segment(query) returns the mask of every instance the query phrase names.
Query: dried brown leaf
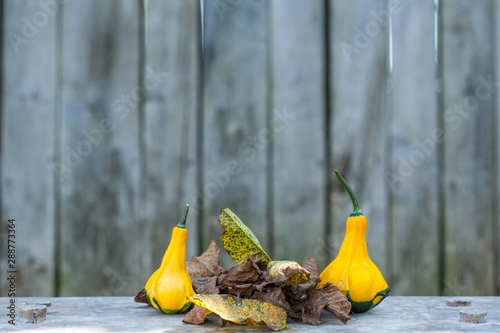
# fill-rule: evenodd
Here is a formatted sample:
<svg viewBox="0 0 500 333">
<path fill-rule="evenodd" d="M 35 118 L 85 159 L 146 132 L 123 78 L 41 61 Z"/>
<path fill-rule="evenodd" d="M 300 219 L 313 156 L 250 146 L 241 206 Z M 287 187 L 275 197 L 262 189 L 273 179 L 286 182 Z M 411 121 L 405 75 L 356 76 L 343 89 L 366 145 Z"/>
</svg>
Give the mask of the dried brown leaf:
<svg viewBox="0 0 500 333">
<path fill-rule="evenodd" d="M 136 302 L 143 303 L 147 303 L 146 296 L 146 295 L 141 289 L 141 292 L 140 290 L 136 296 L 135 295 L 134 301 Z"/>
<path fill-rule="evenodd" d="M 298 311 L 302 312 L 303 321 L 315 325 L 319 325 L 319 317 L 323 309 L 333 313 L 335 316 L 345 324 L 350 318 L 349 314 L 351 309 L 351 304 L 345 296 L 340 292 L 336 286 L 328 283 L 318 290 L 315 289 L 320 282 L 319 273 L 319 268 L 314 258 L 307 258 L 304 264 L 304 268 L 310 272 L 310 277 L 309 281 L 295 285 L 282 288 L 287 301 L 290 305 L 292 311 Z"/>
<path fill-rule="evenodd" d="M 263 291 L 255 292 L 251 299 L 256 299 L 261 301 L 270 303 L 276 306 L 280 307 L 285 310 L 288 316 L 293 319 L 298 321 L 302 321 L 302 318 L 293 311 L 288 303 L 284 294 L 280 287 L 276 287 Z"/>
<path fill-rule="evenodd" d="M 259 273 L 258 268 L 250 258 L 245 263 L 235 266 L 231 267 L 226 274 L 221 275 L 221 279 L 219 281 L 220 286 L 228 286 L 245 283 L 251 282 L 255 282 L 259 281 Z"/>
<path fill-rule="evenodd" d="M 251 297 L 252 293 L 256 289 L 256 285 L 260 283 L 259 276 L 260 278 L 260 268 L 249 258 L 245 263 L 231 267 L 226 274 L 222 274 L 219 276 L 218 283 L 221 293 L 230 294 L 240 297 L 247 298 Z"/>
<path fill-rule="evenodd" d="M 332 313 L 340 320 L 345 324 L 350 320 L 349 314 L 351 310 L 351 304 L 345 296 L 340 291 L 337 286 L 329 283 L 325 283 L 319 291 L 328 299 L 327 303 L 324 309 Z"/>
<path fill-rule="evenodd" d="M 217 284 L 217 282 L 218 276 L 212 276 L 210 277 L 201 277 L 193 278 L 192 281 L 194 289 L 198 294 L 219 294 L 219 288 Z"/>
<path fill-rule="evenodd" d="M 196 324 L 196 325 L 203 324 L 206 318 L 211 312 L 205 308 L 197 305 L 194 305 L 193 309 L 189 311 L 183 319 L 182 321 L 185 323 Z"/>
<path fill-rule="evenodd" d="M 309 297 L 302 301 L 297 304 L 297 308 L 302 312 L 302 318 L 303 322 L 316 326 L 320 324 L 319 319 L 322 311 L 325 307 L 328 302 L 328 299 L 322 293 L 317 291 L 309 292 Z"/>
<path fill-rule="evenodd" d="M 256 289 L 256 285 L 251 283 L 236 285 L 235 285 L 231 287 L 225 287 L 220 289 L 222 293 L 229 294 L 236 296 L 239 298 L 251 298 L 251 297 Z"/>
<path fill-rule="evenodd" d="M 310 274 L 306 269 L 301 266 L 296 262 L 290 261 L 273 261 L 268 264 L 268 268 L 269 276 L 267 280 L 268 284 L 274 284 L 278 286 L 289 286 L 298 284 L 309 280 Z"/>
<path fill-rule="evenodd" d="M 212 240 L 207 250 L 198 257 L 191 257 L 186 263 L 186 268 L 188 273 L 192 279 L 200 277 L 204 277 L 217 276 L 221 273 L 222 269 L 219 262 L 219 256 L 220 248 L 216 244 L 214 240 Z"/>
<path fill-rule="evenodd" d="M 310 285 L 315 287 L 321 282 L 320 275 L 319 267 L 314 257 L 311 257 L 306 259 L 304 263 L 303 268 L 310 272 L 310 277 L 308 281 L 303 284 L 303 286 L 308 286 Z"/>
<path fill-rule="evenodd" d="M 305 282 L 284 288 L 284 292 L 286 296 L 288 301 L 293 309 L 297 311 L 302 311 L 296 307 L 297 303 L 309 296 L 309 293 L 315 290 L 318 283 L 321 281 L 319 277 L 319 268 L 315 258 L 307 258 L 303 266 L 303 268 L 310 273 L 309 280 Z"/>
</svg>

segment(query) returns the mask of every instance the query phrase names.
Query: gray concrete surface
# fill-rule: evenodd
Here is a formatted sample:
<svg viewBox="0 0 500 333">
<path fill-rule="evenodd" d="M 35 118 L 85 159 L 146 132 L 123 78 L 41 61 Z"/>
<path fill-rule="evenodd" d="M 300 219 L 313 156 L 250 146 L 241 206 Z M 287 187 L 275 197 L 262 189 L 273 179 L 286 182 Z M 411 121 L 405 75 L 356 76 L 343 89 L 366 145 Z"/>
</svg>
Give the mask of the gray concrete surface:
<svg viewBox="0 0 500 333">
<path fill-rule="evenodd" d="M 52 306 L 47 309 L 46 321 L 35 324 L 21 323 L 16 320 L 16 326 L 8 324 L 7 309 L 9 298 L 0 298 L 1 317 L 0 332 L 65 332 L 69 333 L 98 332 L 146 332 L 150 333 L 165 332 L 273 332 L 266 327 L 255 327 L 238 325 L 231 323 L 221 329 L 221 320 L 212 313 L 208 318 L 208 322 L 202 325 L 182 324 L 183 315 L 163 315 L 141 303 L 135 303 L 132 297 L 104 297 L 16 298 L 17 307 L 25 302 L 52 301 Z M 500 332 L 500 297 L 471 297 L 471 306 L 466 308 L 471 310 L 475 309 L 488 312 L 488 322 L 483 324 L 461 323 L 459 312 L 465 308 L 451 307 L 446 304 L 447 297 L 390 297 L 386 299 L 377 307 L 365 314 L 352 315 L 352 319 L 345 325 L 328 312 L 323 312 L 321 325 L 313 326 L 288 320 L 289 331 L 306 332 Z"/>
</svg>

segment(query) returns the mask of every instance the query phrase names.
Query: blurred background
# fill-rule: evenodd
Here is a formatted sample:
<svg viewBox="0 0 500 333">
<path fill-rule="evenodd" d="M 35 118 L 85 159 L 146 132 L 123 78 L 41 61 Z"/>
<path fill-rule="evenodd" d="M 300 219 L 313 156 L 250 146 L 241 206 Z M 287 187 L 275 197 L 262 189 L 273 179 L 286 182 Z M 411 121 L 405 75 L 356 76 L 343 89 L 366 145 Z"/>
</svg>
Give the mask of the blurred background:
<svg viewBox="0 0 500 333">
<path fill-rule="evenodd" d="M 370 256 L 385 276 L 394 295 L 499 295 L 500 282 L 499 229 L 499 103 L 500 1 L 488 0 L 268 0 L 0 0 L 1 124 L 0 134 L 1 228 L 0 270 L 7 274 L 7 218 L 16 218 L 17 296 L 54 296 L 135 295 L 158 266 L 185 203 L 189 203 L 187 255 L 198 256 L 214 238 L 220 246 L 218 216 L 221 208 L 229 207 L 252 229 L 272 259 L 303 260 L 315 256 L 322 271 L 335 257 L 344 238 L 345 222 L 352 209 L 349 198 L 332 172 L 337 168 L 350 183 L 368 220 L 367 240 Z M 223 250 L 220 259 L 225 268 L 234 264 Z M 6 296 L 8 280 L 1 278 L 1 295 Z"/>
</svg>

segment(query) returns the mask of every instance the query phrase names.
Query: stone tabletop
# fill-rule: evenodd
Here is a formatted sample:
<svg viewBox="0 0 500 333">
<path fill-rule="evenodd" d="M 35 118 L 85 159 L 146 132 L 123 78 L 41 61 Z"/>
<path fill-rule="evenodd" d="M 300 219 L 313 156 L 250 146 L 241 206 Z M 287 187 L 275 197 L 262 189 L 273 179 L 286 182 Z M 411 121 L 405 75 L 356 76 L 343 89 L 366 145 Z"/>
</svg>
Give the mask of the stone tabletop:
<svg viewBox="0 0 500 333">
<path fill-rule="evenodd" d="M 182 324 L 183 315 L 162 315 L 143 303 L 134 303 L 133 296 L 129 297 L 69 297 L 49 298 L 19 297 L 15 299 L 17 308 L 24 303 L 51 302 L 51 306 L 47 308 L 46 320 L 38 323 L 22 323 L 17 320 L 15 326 L 8 323 L 7 309 L 10 299 L 0 298 L 2 313 L 0 325 L 0 332 L 66 332 L 70 333 L 89 332 L 218 332 L 226 331 L 243 332 L 273 332 L 265 326 L 249 326 L 230 323 L 221 328 L 221 319 L 212 313 L 203 325 Z M 323 312 L 321 317 L 322 325 L 313 326 L 288 320 L 289 331 L 306 332 L 500 332 L 500 297 L 469 297 L 470 307 L 453 307 L 446 304 L 449 297 L 404 297 L 390 296 L 374 309 L 364 314 L 353 314 L 350 321 L 345 325 L 328 312 Z M 487 312 L 487 323 L 476 324 L 460 322 L 460 311 Z"/>
</svg>

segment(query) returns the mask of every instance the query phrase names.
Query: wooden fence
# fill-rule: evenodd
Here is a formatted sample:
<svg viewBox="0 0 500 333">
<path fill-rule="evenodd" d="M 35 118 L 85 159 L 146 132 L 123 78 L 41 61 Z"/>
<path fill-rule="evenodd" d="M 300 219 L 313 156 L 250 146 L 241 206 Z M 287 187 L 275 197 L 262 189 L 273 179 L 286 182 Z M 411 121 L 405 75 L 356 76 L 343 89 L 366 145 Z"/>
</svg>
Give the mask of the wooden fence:
<svg viewBox="0 0 500 333">
<path fill-rule="evenodd" d="M 491 0 L 353 0 L 349 1 L 299 0 L 204 0 L 148 0 L 146 10 L 142 0 L 0 0 L 1 32 L 1 240 L 0 263 L 2 274 L 8 272 L 7 219 L 15 217 L 17 296 L 62 295 L 134 295 L 159 263 L 184 204 L 190 203 L 188 256 L 200 254 L 214 238 L 220 245 L 218 219 L 219 208 L 230 207 L 252 229 L 273 259 L 303 260 L 314 255 L 322 268 L 335 257 L 343 238 L 346 219 L 351 210 L 349 198 L 331 172 L 338 168 L 354 189 L 368 221 L 368 243 L 370 255 L 386 277 L 394 295 L 499 295 L 499 221 L 499 111 L 500 2 Z M 4 277 L 0 283 L 3 297 L 9 287 Z M 225 266 L 233 265 L 227 255 L 221 259 Z"/>
</svg>

